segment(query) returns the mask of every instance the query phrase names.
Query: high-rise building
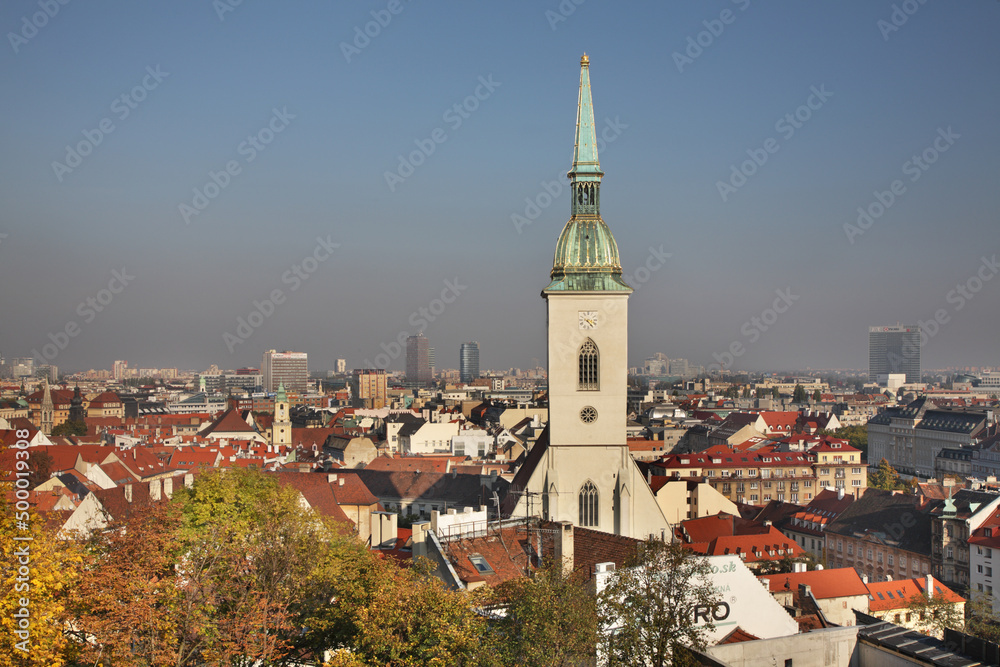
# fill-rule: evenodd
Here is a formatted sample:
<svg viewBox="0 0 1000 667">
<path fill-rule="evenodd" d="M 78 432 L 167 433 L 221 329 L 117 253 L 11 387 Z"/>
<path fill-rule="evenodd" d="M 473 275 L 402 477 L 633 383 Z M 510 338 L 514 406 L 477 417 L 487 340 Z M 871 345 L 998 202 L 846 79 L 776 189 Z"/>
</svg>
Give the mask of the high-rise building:
<svg viewBox="0 0 1000 667">
<path fill-rule="evenodd" d="M 436 359 L 435 348 L 431 347 L 428 347 L 428 365 L 430 372 L 432 380 L 433 379 L 436 367 Z"/>
<path fill-rule="evenodd" d="M 466 342 L 461 344 L 460 357 L 460 380 L 465 383 L 469 383 L 479 377 L 479 372 L 480 368 L 479 361 L 479 347 L 478 342 Z"/>
<path fill-rule="evenodd" d="M 886 376 L 890 374 L 905 374 L 907 383 L 919 383 L 921 379 L 920 340 L 920 330 L 917 325 L 897 325 L 891 326 L 874 326 L 869 328 L 869 382 L 879 382 L 879 376 Z"/>
<path fill-rule="evenodd" d="M 385 407 L 387 403 L 387 377 L 385 369 L 355 369 L 352 374 L 351 383 L 352 407 L 361 408 L 379 409 Z"/>
<path fill-rule="evenodd" d="M 336 373 L 341 375 L 346 373 L 346 359 L 338 358 L 336 361 Z"/>
<path fill-rule="evenodd" d="M 307 353 L 293 352 L 289 351 L 277 352 L 272 349 L 264 353 L 261 367 L 264 391 L 270 392 L 276 391 L 281 384 L 288 391 L 301 394 L 307 390 L 309 378 Z"/>
<path fill-rule="evenodd" d="M 15 378 L 26 377 L 34 377 L 34 359 L 31 357 L 23 357 L 21 358 L 13 358 L 11 364 L 11 377 Z"/>
<path fill-rule="evenodd" d="M 653 356 L 644 360 L 643 371 L 643 375 L 654 376 L 664 376 L 668 374 L 669 366 L 669 359 L 661 353 L 658 353 Z"/>
<path fill-rule="evenodd" d="M 432 378 L 430 367 L 428 339 L 421 334 L 407 337 L 406 364 L 406 382 L 422 384 L 430 382 Z"/>
<path fill-rule="evenodd" d="M 558 238 L 548 286 L 541 292 L 547 308 L 549 426 L 513 479 L 503 510 L 505 516 L 539 515 L 546 520 L 563 521 L 609 533 L 639 537 L 664 534 L 671 529 L 650 488 L 630 454 L 626 438 L 627 420 L 627 381 L 628 299 L 633 290 L 624 280 L 617 242 L 600 213 L 602 171 L 598 162 L 597 135 L 591 98 L 588 56 L 582 56 L 575 145 L 570 178 L 571 216 Z"/>
</svg>

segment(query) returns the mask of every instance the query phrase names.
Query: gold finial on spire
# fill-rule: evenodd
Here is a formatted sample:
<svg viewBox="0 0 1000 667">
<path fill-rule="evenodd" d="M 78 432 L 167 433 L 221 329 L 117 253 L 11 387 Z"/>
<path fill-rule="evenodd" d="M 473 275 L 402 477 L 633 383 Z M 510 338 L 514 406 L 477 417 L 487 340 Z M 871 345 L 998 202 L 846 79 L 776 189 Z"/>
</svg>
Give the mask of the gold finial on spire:
<svg viewBox="0 0 1000 667">
<path fill-rule="evenodd" d="M 581 65 L 589 65 L 589 58 L 585 52 L 581 58 Z"/>
</svg>

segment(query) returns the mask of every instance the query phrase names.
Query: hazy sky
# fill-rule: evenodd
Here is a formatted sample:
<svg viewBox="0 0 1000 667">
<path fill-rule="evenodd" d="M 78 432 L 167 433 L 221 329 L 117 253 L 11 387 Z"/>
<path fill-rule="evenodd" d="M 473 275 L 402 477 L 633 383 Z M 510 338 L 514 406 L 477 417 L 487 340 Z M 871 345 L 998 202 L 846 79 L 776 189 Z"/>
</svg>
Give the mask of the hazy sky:
<svg viewBox="0 0 1000 667">
<path fill-rule="evenodd" d="M 1000 278 L 995 279 L 1000 207 L 1000 1 L 783 1 L 643 2 L 286 2 L 199 0 L 184 3 L 10 0 L 0 7 L 0 284 L 0 354 L 10 357 L 48 351 L 62 369 L 109 368 L 115 358 L 143 367 L 257 366 L 268 347 L 309 352 L 311 369 L 331 368 L 337 356 L 357 367 L 421 327 L 437 351 L 437 367 L 457 367 L 461 341 L 479 340 L 483 369 L 545 364 L 545 288 L 556 239 L 569 214 L 565 175 L 572 154 L 580 54 L 590 54 L 595 113 L 604 132 L 602 209 L 637 291 L 630 301 L 630 361 L 634 366 L 656 351 L 707 365 L 736 343 L 735 369 L 867 367 L 867 325 L 941 320 L 923 349 L 924 367 L 999 363 Z M 881 215 L 858 223 L 859 206 Z"/>
</svg>

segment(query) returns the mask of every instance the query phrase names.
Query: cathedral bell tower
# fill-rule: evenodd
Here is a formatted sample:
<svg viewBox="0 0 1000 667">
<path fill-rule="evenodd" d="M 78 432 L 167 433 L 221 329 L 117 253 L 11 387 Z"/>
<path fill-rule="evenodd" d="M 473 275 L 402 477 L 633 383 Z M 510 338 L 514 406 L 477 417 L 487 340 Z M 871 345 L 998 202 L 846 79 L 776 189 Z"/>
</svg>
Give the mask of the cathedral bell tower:
<svg viewBox="0 0 1000 667">
<path fill-rule="evenodd" d="M 600 213 L 601 181 L 604 174 L 599 165 L 596 132 L 591 94 L 588 56 L 582 56 L 573 163 L 570 171 L 571 215 L 557 240 L 550 283 L 542 292 L 548 310 L 548 356 L 551 442 L 553 446 L 594 445 L 626 445 L 627 359 L 627 300 L 632 290 L 623 280 L 618 248 L 614 237 Z"/>
<path fill-rule="evenodd" d="M 510 516 L 537 515 L 546 520 L 567 521 L 583 527 L 630 536 L 660 535 L 670 528 L 649 487 L 632 459 L 627 442 L 627 302 L 632 290 L 623 280 L 617 242 L 600 214 L 601 182 L 604 175 L 599 163 L 590 81 L 590 61 L 585 53 L 580 62 L 580 80 L 573 159 L 570 171 L 570 217 L 558 237 L 548 286 L 541 293 L 547 305 L 549 423 L 545 433 L 533 447 L 513 481 L 503 512 Z"/>
</svg>

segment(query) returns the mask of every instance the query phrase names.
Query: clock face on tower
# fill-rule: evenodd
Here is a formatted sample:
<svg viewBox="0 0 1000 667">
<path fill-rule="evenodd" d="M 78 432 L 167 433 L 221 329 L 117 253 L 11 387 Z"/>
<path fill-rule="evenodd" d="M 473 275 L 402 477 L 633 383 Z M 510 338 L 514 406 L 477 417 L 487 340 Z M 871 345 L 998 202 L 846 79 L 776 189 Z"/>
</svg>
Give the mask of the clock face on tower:
<svg viewBox="0 0 1000 667">
<path fill-rule="evenodd" d="M 582 330 L 592 330 L 597 328 L 598 319 L 598 315 L 597 311 L 579 311 L 579 328 Z"/>
</svg>

